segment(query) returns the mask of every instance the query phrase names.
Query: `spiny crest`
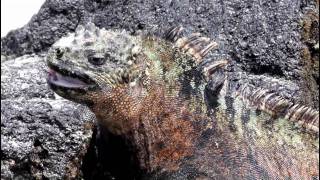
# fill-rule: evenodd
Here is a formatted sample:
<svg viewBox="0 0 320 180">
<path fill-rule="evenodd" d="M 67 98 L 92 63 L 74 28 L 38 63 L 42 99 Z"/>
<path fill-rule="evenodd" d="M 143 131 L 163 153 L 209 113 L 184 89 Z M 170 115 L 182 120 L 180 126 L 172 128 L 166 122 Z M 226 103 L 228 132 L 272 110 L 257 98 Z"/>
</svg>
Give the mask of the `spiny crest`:
<svg viewBox="0 0 320 180">
<path fill-rule="evenodd" d="M 75 32 L 68 36 L 67 37 L 71 36 L 72 42 L 71 46 L 83 46 L 84 48 L 92 46 L 94 50 L 105 49 L 105 47 L 117 46 L 121 45 L 121 47 L 114 47 L 120 50 L 125 49 L 125 50 L 130 46 L 134 46 L 131 44 L 136 44 L 137 39 L 132 36 L 129 35 L 125 30 L 119 31 L 120 30 L 110 31 L 103 28 L 101 29 L 97 27 L 92 23 L 90 23 L 92 22 L 88 23 L 84 26 L 80 25 L 76 28 Z"/>
<path fill-rule="evenodd" d="M 210 38 L 204 37 L 199 33 L 194 33 L 190 35 L 192 36 L 178 38 L 178 37 L 181 33 L 183 29 L 180 25 L 176 27 L 170 28 L 165 34 L 165 38 L 170 41 L 174 42 L 176 46 L 182 50 L 182 51 L 186 52 L 194 57 L 197 61 L 197 63 L 200 63 L 205 56 L 213 49 L 217 47 L 218 45 L 216 42 L 212 41 L 210 43 Z"/>
<path fill-rule="evenodd" d="M 215 41 L 210 41 L 210 38 L 204 37 L 199 33 L 194 33 L 192 34 L 188 37 L 178 37 L 182 34 L 183 27 L 179 26 L 177 26 L 169 29 L 168 30 L 164 35 L 165 39 L 170 41 L 174 43 L 181 51 L 190 55 L 195 59 L 195 64 L 200 64 L 208 53 L 215 48 L 219 46 L 218 45 Z M 228 61 L 226 60 L 220 60 L 218 61 L 212 61 L 207 65 L 203 68 L 203 74 L 206 80 L 208 80 L 211 75 L 218 69 L 221 69 L 228 65 Z"/>
<path fill-rule="evenodd" d="M 78 40 L 90 42 L 96 41 L 100 35 L 100 29 L 96 27 L 93 23 L 90 22 L 84 26 L 80 25 L 76 28 L 75 34 L 75 38 L 73 42 L 74 44 L 78 44 Z M 89 44 L 88 42 L 87 44 Z"/>
<path fill-rule="evenodd" d="M 175 26 L 177 27 L 173 27 L 167 30 L 168 31 L 164 34 L 164 38 L 169 41 L 175 42 L 180 35 L 183 30 L 183 27 L 181 26 Z"/>
<path fill-rule="evenodd" d="M 80 25 L 76 28 L 75 35 L 76 36 L 84 35 L 85 38 L 90 38 L 94 36 L 99 36 L 100 29 L 95 26 L 92 22 L 90 22 L 85 25 L 86 26 Z"/>
<path fill-rule="evenodd" d="M 285 109 L 292 105 L 293 104 L 281 97 L 276 95 L 276 94 L 269 91 L 270 90 L 260 88 L 254 89 L 254 87 L 246 84 L 246 85 L 241 86 L 239 90 L 239 93 L 241 96 L 247 103 L 257 107 L 260 109 L 265 111 L 269 113 L 269 114 L 276 115 L 285 111 Z"/>
<path fill-rule="evenodd" d="M 315 110 L 314 109 L 300 104 L 293 105 L 295 106 L 290 107 L 286 114 L 285 118 L 296 122 L 300 125 L 317 133 L 319 133 L 319 112 Z"/>
<path fill-rule="evenodd" d="M 319 112 L 310 107 L 305 106 L 300 104 L 296 104 L 274 93 L 269 90 L 261 88 L 254 89 L 254 87 L 246 84 L 240 87 L 237 92 L 242 98 L 244 102 L 272 115 L 278 117 L 282 117 L 291 121 L 295 122 L 299 125 L 306 129 L 316 133 L 320 132 L 319 131 Z"/>
<path fill-rule="evenodd" d="M 217 47 L 218 45 L 216 42 L 212 41 L 210 43 L 210 39 L 209 38 L 200 36 L 200 33 L 195 33 L 188 37 L 184 37 L 177 40 L 176 43 L 177 47 L 181 48 L 184 52 L 186 52 L 194 57 L 199 64 L 205 56 L 213 49 Z"/>
<path fill-rule="evenodd" d="M 219 69 L 223 69 L 228 65 L 228 61 L 226 60 L 217 60 L 219 61 L 214 61 L 209 63 L 209 64 L 204 67 L 202 72 L 204 76 L 206 79 L 207 81 L 213 73 L 217 70 Z"/>
</svg>

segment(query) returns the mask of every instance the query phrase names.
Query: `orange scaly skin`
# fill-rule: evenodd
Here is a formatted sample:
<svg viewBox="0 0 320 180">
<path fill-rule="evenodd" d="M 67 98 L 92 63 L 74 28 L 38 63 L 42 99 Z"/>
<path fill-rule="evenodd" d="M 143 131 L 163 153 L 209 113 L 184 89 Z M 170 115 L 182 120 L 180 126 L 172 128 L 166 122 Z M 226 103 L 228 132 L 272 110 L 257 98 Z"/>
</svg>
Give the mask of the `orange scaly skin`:
<svg viewBox="0 0 320 180">
<path fill-rule="evenodd" d="M 284 179 L 288 178 L 297 179 L 305 179 L 318 178 L 319 152 L 317 129 L 316 121 L 319 116 L 316 111 L 301 106 L 298 113 L 292 114 L 293 105 L 276 94 L 269 95 L 267 91 L 257 90 L 255 94 L 251 94 L 240 88 L 238 92 L 243 98 L 233 95 L 233 118 L 226 107 L 226 87 L 231 86 L 232 82 L 221 80 L 221 91 L 216 96 L 219 105 L 215 107 L 208 107 L 205 98 L 206 79 L 210 79 L 217 72 L 229 75 L 222 69 L 228 63 L 224 61 L 215 61 L 200 70 L 203 57 L 218 44 L 197 34 L 193 34 L 188 38 L 176 38 L 182 28 L 172 28 L 165 37 L 174 42 L 154 37 L 132 36 L 125 32 L 118 32 L 98 29 L 90 23 L 86 28 L 79 27 L 76 32 L 58 41 L 52 48 L 47 58 L 51 70 L 48 79 L 50 87 L 61 96 L 74 101 L 88 105 L 95 114 L 101 127 L 111 133 L 123 137 L 131 148 L 133 147 L 140 168 L 147 172 L 146 178 L 189 179 Z M 297 122 L 306 122 L 302 127 L 296 128 Z M 314 133 L 303 132 L 306 128 Z M 234 126 L 229 126 L 231 119 Z M 263 112 L 256 112 L 257 108 Z"/>
</svg>

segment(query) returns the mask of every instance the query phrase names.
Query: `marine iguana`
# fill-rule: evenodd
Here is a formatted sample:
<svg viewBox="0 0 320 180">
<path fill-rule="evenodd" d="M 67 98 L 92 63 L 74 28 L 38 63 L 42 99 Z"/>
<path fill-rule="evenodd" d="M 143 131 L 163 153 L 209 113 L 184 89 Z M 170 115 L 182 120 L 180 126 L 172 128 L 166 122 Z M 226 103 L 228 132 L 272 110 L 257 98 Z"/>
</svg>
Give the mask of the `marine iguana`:
<svg viewBox="0 0 320 180">
<path fill-rule="evenodd" d="M 163 38 L 147 35 L 131 35 L 125 31 L 111 31 L 97 28 L 94 24 L 90 23 L 84 27 L 80 25 L 74 33 L 70 33 L 55 43 L 49 51 L 47 58 L 49 69 L 48 84 L 56 93 L 67 99 L 87 105 L 96 116 L 99 125 L 104 130 L 124 138 L 128 146 L 132 148 L 140 168 L 149 174 L 153 174 L 166 179 L 319 179 L 319 144 L 319 124 L 319 115 L 317 111 L 309 107 L 301 105 L 266 89 L 258 88 L 244 83 L 228 81 L 228 60 L 214 60 L 207 63 L 203 60 L 209 51 L 217 47 L 217 43 L 197 33 L 192 34 L 188 37 L 179 37 L 183 28 L 179 26 L 170 29 Z M 218 103 L 215 107 L 210 106 L 209 95 L 206 86 L 208 79 L 213 79 L 216 90 L 214 98 Z M 226 106 L 225 98 L 227 88 L 232 88 L 232 113 Z M 230 125 L 231 118 L 233 126 Z"/>
</svg>

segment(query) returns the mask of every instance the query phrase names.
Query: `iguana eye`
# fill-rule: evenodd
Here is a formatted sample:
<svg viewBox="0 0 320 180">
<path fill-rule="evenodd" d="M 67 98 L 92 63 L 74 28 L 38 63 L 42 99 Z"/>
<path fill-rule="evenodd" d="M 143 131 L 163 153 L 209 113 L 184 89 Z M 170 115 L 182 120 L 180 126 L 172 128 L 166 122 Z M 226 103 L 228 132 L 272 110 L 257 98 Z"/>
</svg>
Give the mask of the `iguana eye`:
<svg viewBox="0 0 320 180">
<path fill-rule="evenodd" d="M 100 66 L 104 64 L 105 64 L 106 60 L 104 57 L 99 57 L 89 56 L 88 59 L 89 63 L 93 64 L 94 65 Z"/>
<path fill-rule="evenodd" d="M 64 53 L 60 48 L 57 48 L 56 51 L 56 55 L 57 59 L 63 58 L 62 57 Z"/>
</svg>

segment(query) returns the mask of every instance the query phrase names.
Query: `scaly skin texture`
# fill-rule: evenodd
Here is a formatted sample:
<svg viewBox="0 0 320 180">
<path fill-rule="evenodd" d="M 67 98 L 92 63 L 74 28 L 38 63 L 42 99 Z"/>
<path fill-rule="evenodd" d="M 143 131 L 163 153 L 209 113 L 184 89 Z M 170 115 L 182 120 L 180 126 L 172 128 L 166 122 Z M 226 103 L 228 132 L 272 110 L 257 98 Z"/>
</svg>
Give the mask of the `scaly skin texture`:
<svg viewBox="0 0 320 180">
<path fill-rule="evenodd" d="M 228 75 L 223 69 L 227 61 L 215 61 L 206 65 L 201 65 L 203 57 L 217 44 L 197 34 L 193 34 L 188 38 L 176 38 L 182 28 L 173 28 L 166 36 L 168 40 L 149 36 L 132 36 L 124 32 L 110 31 L 98 29 L 92 24 L 88 24 L 85 28 L 79 27 L 76 32 L 68 35 L 54 44 L 49 53 L 47 59 L 50 67 L 48 81 L 51 88 L 60 95 L 68 99 L 88 105 L 95 114 L 101 128 L 113 134 L 122 136 L 133 150 L 135 158 L 139 161 L 140 168 L 151 174 L 155 174 L 159 177 L 174 179 L 179 178 L 241 179 L 245 178 L 266 179 L 286 178 L 299 179 L 310 179 L 319 176 L 318 135 L 318 112 L 310 108 L 290 103 L 276 94 L 269 95 L 267 90 L 259 89 L 250 96 L 247 86 L 240 84 L 233 92 L 241 96 L 232 95 L 233 103 L 232 113 L 224 100 L 228 87 L 233 87 L 232 82 L 225 80 Z M 221 80 L 216 81 L 221 89 L 215 96 L 218 101 L 218 107 L 210 107 L 205 99 L 206 79 L 210 79 L 215 73 L 222 74 Z M 229 126 L 232 120 L 233 127 Z M 292 113 L 293 109 L 298 113 Z"/>
</svg>

